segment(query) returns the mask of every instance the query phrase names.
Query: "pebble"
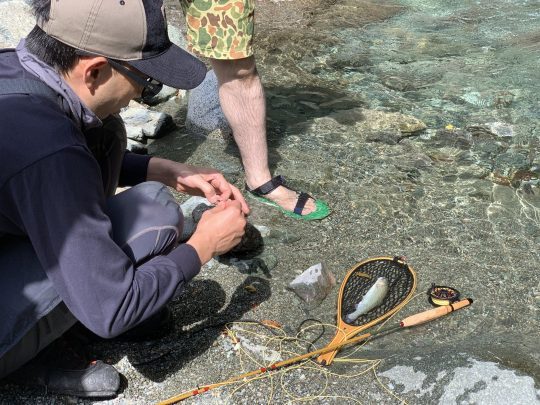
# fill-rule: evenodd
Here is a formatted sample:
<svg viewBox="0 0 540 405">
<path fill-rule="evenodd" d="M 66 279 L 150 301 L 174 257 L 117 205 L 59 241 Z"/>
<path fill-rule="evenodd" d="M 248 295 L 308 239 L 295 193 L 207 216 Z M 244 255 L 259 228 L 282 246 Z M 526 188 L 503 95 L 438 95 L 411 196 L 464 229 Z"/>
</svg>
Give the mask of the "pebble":
<svg viewBox="0 0 540 405">
<path fill-rule="evenodd" d="M 143 107 L 130 107 L 123 110 L 120 114 L 125 124 L 127 133 L 129 138 L 139 141 L 148 138 L 158 138 L 164 135 L 167 129 L 172 123 L 172 117 L 166 113 L 150 110 Z"/>
<path fill-rule="evenodd" d="M 513 137 L 514 135 L 514 129 L 512 125 L 506 123 L 500 122 L 493 122 L 491 123 L 486 123 L 486 124 L 489 128 L 490 131 L 494 134 L 500 137 Z"/>
<path fill-rule="evenodd" d="M 270 228 L 262 225 L 254 225 L 260 233 L 263 238 L 265 238 L 269 236 L 271 232 Z"/>
<path fill-rule="evenodd" d="M 336 280 L 334 275 L 320 263 L 318 263 L 310 267 L 297 277 L 290 283 L 288 288 L 293 291 L 311 308 L 315 308 L 321 303 L 336 284 Z"/>
</svg>

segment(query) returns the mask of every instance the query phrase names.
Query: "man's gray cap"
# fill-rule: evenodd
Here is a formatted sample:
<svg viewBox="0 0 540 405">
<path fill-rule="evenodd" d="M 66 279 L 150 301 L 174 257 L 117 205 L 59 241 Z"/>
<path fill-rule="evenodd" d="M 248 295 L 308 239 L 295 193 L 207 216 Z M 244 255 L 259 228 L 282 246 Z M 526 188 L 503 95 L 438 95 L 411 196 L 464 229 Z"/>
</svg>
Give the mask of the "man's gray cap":
<svg viewBox="0 0 540 405">
<path fill-rule="evenodd" d="M 173 88 L 190 89 L 200 85 L 206 74 L 206 66 L 198 59 L 174 44 L 169 40 L 164 6 L 161 0 L 52 0 L 49 19 L 36 22 L 48 35 L 66 44 L 88 53 L 126 62 L 148 76 Z"/>
</svg>

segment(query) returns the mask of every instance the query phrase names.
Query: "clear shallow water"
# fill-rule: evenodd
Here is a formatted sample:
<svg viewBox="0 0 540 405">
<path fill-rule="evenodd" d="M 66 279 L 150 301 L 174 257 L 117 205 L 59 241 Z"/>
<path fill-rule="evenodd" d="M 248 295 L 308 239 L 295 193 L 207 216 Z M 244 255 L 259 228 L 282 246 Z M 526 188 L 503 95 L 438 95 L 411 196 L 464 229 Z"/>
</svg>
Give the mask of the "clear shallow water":
<svg viewBox="0 0 540 405">
<path fill-rule="evenodd" d="M 455 367 L 464 367 L 479 375 L 465 374 L 476 387 L 456 391 L 454 402 L 477 402 L 477 391 L 509 396 L 504 384 L 520 389 L 515 380 L 482 373 L 461 358 L 472 356 L 516 369 L 540 381 L 540 349 L 538 344 L 540 289 L 538 274 L 540 231 L 540 191 L 538 178 L 526 178 L 540 175 L 538 106 L 540 37 L 539 1 L 426 2 L 401 1 L 406 8 L 394 18 L 359 28 L 343 28 L 339 19 L 308 29 L 297 27 L 267 46 L 270 56 L 258 59 L 269 100 L 269 152 L 273 172 L 285 174 L 294 185 L 328 201 L 334 213 L 326 220 L 315 223 L 288 220 L 275 211 L 253 204 L 251 222 L 288 236 L 267 244 L 264 252 L 276 260 L 267 280 L 272 295 L 255 308 L 247 305 L 254 297 L 243 288 L 252 281 L 233 267 L 206 268 L 193 283 L 192 293 L 174 307 L 179 323 L 176 334 L 151 346 L 145 344 L 102 348 L 130 381 L 120 400 L 150 404 L 198 384 L 220 381 L 239 373 L 239 362 L 226 356 L 210 327 L 207 338 L 179 331 L 199 317 L 196 328 L 212 311 L 211 323 L 250 308 L 247 318 L 274 319 L 292 328 L 308 316 L 334 324 L 336 289 L 313 313 L 305 313 L 285 288 L 298 273 L 322 260 L 339 282 L 353 264 L 370 256 L 405 254 L 418 274 L 418 297 L 410 302 L 398 318 L 429 308 L 424 292 L 433 282 L 458 288 L 464 296 L 475 298 L 472 308 L 424 326 L 371 342 L 366 349 L 373 355 L 411 368 L 401 376 L 430 374 L 418 390 L 404 392 L 397 386 L 396 393 L 412 404 L 436 403 L 448 397 L 447 387 L 464 380 L 452 380 Z M 186 133 L 181 116 L 178 131 L 149 145 L 153 154 L 195 164 L 217 167 L 242 188 L 242 165 L 233 143 L 197 139 Z M 367 118 L 354 109 L 359 106 L 386 112 L 399 111 L 420 118 L 428 125 L 425 133 L 395 141 L 394 135 L 369 137 L 361 128 Z M 337 404 L 345 392 L 365 403 L 394 403 L 395 399 L 366 377 L 332 381 Z M 30 392 L 15 387 L 0 393 L 0 403 L 48 403 L 59 401 L 38 390 Z M 278 403 L 290 402 L 277 386 L 263 382 L 237 403 L 255 403 L 260 393 Z M 326 383 L 303 375 L 293 386 L 316 392 Z M 168 355 L 140 369 L 132 365 L 158 353 Z M 172 102 L 166 110 L 178 118 L 178 104 Z M 490 132 L 491 128 L 512 132 L 508 138 Z M 480 130 L 473 127 L 496 122 L 502 125 Z M 466 131 L 443 130 L 450 124 Z M 504 182 L 521 169 L 511 185 Z M 341 0 L 349 7 L 362 1 Z M 496 172 L 506 177 L 497 181 L 491 177 Z M 222 305 L 226 295 L 231 297 L 229 306 Z M 199 403 L 207 403 L 211 397 L 204 396 Z M 420 356 L 431 366 L 420 365 Z M 502 388 L 492 388 L 497 379 Z M 318 41 L 317 34 L 330 40 Z"/>
<path fill-rule="evenodd" d="M 282 86 L 270 90 L 270 135 L 272 158 L 276 171 L 292 177 L 313 194 L 328 199 L 334 211 L 323 234 L 313 234 L 329 252 L 326 259 L 331 265 L 386 252 L 404 252 L 419 268 L 420 291 L 433 282 L 454 286 L 478 300 L 470 319 L 455 319 L 451 326 L 460 331 L 466 343 L 479 349 L 488 347 L 510 363 L 516 348 L 538 360 L 540 350 L 537 340 L 540 283 L 536 277 L 540 236 L 540 147 L 540 1 L 501 1 L 451 2 L 403 0 L 403 11 L 387 20 L 347 29 L 330 21 L 318 31 L 327 34 L 325 45 L 295 61 L 306 72 L 303 78 L 290 66 L 284 73 L 304 81 L 285 92 Z M 386 128 L 363 130 L 367 118 L 356 108 L 360 106 L 367 109 L 411 115 L 426 123 L 426 131 L 396 141 L 374 133 L 396 132 Z M 431 346 L 441 336 L 416 336 L 416 343 Z M 284 132 L 275 132 L 280 117 L 290 117 Z M 300 53 L 294 44 L 285 44 L 281 55 Z M 517 366 L 530 370 L 537 361 L 523 361 Z M 279 71 L 270 63 L 265 68 L 270 72 Z M 267 81 L 281 82 L 277 75 Z"/>
<path fill-rule="evenodd" d="M 540 37 L 538 2 L 402 2 L 402 12 L 384 21 L 370 15 L 373 24 L 340 24 L 353 12 L 364 13 L 362 1 L 342 0 L 338 14 L 321 12 L 310 26 L 268 31 L 260 38 L 258 60 L 268 99 L 268 131 L 271 171 L 287 176 L 292 185 L 327 201 L 334 212 L 327 220 L 314 223 L 288 220 L 260 205 L 252 204 L 251 222 L 295 234 L 295 242 L 285 246 L 266 246 L 266 253 L 274 255 L 278 263 L 272 271 L 272 299 L 267 302 L 272 316 L 289 317 L 287 324 L 306 317 L 290 304 L 290 295 L 280 290 L 291 281 L 291 274 L 323 260 L 339 281 L 354 263 L 371 256 L 406 254 L 418 275 L 418 298 L 406 306 L 409 314 L 427 309 L 424 293 L 434 283 L 453 286 L 476 302 L 467 312 L 392 338 L 387 345 L 382 341 L 371 344 L 386 356 L 409 348 L 414 353 L 443 346 L 449 353 L 464 351 L 539 376 L 538 311 L 540 286 L 537 276 L 540 235 L 540 164 L 538 108 Z M 234 144 L 208 140 L 196 142 L 186 133 L 183 138 L 165 138 L 166 146 L 156 142 L 154 153 L 218 168 L 242 188 L 242 167 Z M 416 117 L 426 123 L 426 131 L 401 135 L 394 125 L 404 117 L 376 126 L 374 113 L 400 113 Z M 334 323 L 335 302 L 331 296 L 311 315 Z"/>
<path fill-rule="evenodd" d="M 272 271 L 272 299 L 268 301 L 269 313 L 292 324 L 307 316 L 291 304 L 285 287 L 296 273 L 322 260 L 340 281 L 352 264 L 371 256 L 404 254 L 418 273 L 418 298 L 406 306 L 407 314 L 427 309 L 424 293 L 433 283 L 452 286 L 476 301 L 468 311 L 385 341 L 371 343 L 373 350 L 380 349 L 384 357 L 410 349 L 412 354 L 442 346 L 449 354 L 464 351 L 539 377 L 540 351 L 538 344 L 540 289 L 538 277 L 540 230 L 540 118 L 539 114 L 540 2 L 467 2 L 403 1 L 401 11 L 385 19 L 360 1 L 344 0 L 334 9 L 321 11 L 308 25 L 274 30 L 274 20 L 259 39 L 258 63 L 267 94 L 269 155 L 272 173 L 285 175 L 294 186 L 328 202 L 334 213 L 326 220 L 314 223 L 289 221 L 265 207 L 252 203 L 251 222 L 296 235 L 291 245 L 266 245 L 265 254 L 273 255 L 278 263 Z M 151 152 L 191 163 L 217 167 L 242 188 L 242 167 L 235 144 L 195 139 L 185 132 L 155 143 Z M 402 135 L 397 127 L 405 116 L 376 125 L 377 114 L 400 113 L 416 117 L 427 125 L 424 132 Z M 332 295 L 310 315 L 334 323 L 335 301 Z M 351 22 L 350 13 L 358 13 L 359 19 Z"/>
<path fill-rule="evenodd" d="M 370 108 L 397 110 L 421 118 L 430 128 L 439 128 L 451 124 L 458 127 L 496 122 L 504 122 L 516 126 L 518 138 L 540 137 L 539 121 L 540 117 L 539 97 L 540 89 L 540 1 L 503 1 L 449 2 L 404 0 L 397 3 L 406 6 L 404 12 L 387 21 L 360 28 L 337 29 L 334 34 L 342 41 L 339 45 L 327 49 L 326 61 L 335 64 L 335 59 L 342 60 L 340 71 L 331 69 L 321 72 L 322 77 L 333 78 L 339 76 L 349 82 L 348 91 L 362 94 Z"/>
</svg>

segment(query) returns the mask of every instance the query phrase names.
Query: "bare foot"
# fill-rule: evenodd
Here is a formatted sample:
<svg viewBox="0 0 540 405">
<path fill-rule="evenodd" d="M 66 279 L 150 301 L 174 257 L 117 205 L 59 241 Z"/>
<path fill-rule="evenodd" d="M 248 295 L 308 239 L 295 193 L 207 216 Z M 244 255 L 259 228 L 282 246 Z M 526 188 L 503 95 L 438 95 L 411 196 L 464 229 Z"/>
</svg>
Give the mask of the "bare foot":
<svg viewBox="0 0 540 405">
<path fill-rule="evenodd" d="M 294 211 L 298 198 L 298 194 L 294 191 L 280 185 L 279 187 L 264 196 L 266 198 L 274 202 L 280 206 L 284 209 L 288 211 Z M 306 215 L 311 213 L 316 210 L 315 202 L 311 197 L 306 203 L 302 211 L 302 215 Z"/>
</svg>

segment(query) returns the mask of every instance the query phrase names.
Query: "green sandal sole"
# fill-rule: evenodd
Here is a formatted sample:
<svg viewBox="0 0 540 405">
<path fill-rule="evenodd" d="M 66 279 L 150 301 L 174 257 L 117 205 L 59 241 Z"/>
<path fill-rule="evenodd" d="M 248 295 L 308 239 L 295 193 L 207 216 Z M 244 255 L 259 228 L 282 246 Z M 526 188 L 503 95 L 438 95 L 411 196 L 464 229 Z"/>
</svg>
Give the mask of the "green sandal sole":
<svg viewBox="0 0 540 405">
<path fill-rule="evenodd" d="M 313 220 L 320 220 L 325 218 L 332 212 L 328 206 L 324 201 L 315 199 L 316 210 L 306 215 L 299 215 L 291 211 L 286 210 L 274 202 L 266 198 L 259 196 L 255 195 L 251 192 L 247 192 L 249 197 L 258 201 L 266 205 L 276 208 L 280 211 L 285 215 L 293 219 L 310 221 Z"/>
</svg>

